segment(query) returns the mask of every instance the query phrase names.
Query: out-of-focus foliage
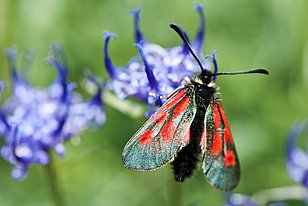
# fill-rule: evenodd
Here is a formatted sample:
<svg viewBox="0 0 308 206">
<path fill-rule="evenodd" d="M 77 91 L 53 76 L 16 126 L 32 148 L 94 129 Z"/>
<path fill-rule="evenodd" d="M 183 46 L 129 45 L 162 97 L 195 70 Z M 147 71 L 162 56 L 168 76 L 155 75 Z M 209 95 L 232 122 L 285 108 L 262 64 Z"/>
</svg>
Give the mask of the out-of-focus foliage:
<svg viewBox="0 0 308 206">
<path fill-rule="evenodd" d="M 294 121 L 307 117 L 308 87 L 308 2 L 304 0 L 293 1 L 289 0 L 231 1 L 199 0 L 204 5 L 207 21 L 207 28 L 203 53 L 210 54 L 215 48 L 219 51 L 216 56 L 222 72 L 260 67 L 267 68 L 271 73 L 268 77 L 256 75 L 245 76 L 221 77 L 217 78 L 223 100 L 223 105 L 232 130 L 241 164 L 242 172 L 241 181 L 235 192 L 250 195 L 261 190 L 296 184 L 288 176 L 285 164 L 285 143 L 290 127 Z M 0 50 L 16 45 L 19 49 L 29 47 L 36 51 L 38 61 L 34 61 L 34 68 L 28 76 L 33 84 L 47 86 L 56 74 L 51 69 L 45 69 L 41 60 L 47 56 L 50 44 L 57 40 L 62 44 L 69 62 L 69 79 L 80 83 L 84 78 L 82 69 L 87 68 L 102 79 L 108 76 L 102 63 L 103 31 L 107 30 L 117 34 L 117 39 L 110 48 L 110 52 L 116 65 L 123 65 L 139 51 L 131 45 L 134 41 L 133 30 L 133 20 L 128 11 L 142 6 L 140 27 L 149 42 L 154 42 L 164 47 L 171 47 L 182 44 L 168 25 L 171 21 L 179 24 L 188 34 L 193 36 L 199 23 L 197 14 L 193 11 L 194 1 L 177 0 L 135 1 L 129 0 L 111 1 L 35 0 L 22 1 L 2 0 L 0 4 Z M 134 119 L 106 104 L 107 121 L 103 128 L 82 133 L 80 144 L 78 138 L 66 143 L 67 155 L 65 159 L 56 158 L 56 167 L 60 184 L 67 205 L 167 205 L 178 201 L 180 205 L 223 205 L 224 200 L 219 192 L 207 184 L 200 169 L 193 177 L 182 184 L 175 183 L 169 166 L 152 172 L 142 173 L 125 169 L 121 163 L 121 152 L 126 142 L 145 120 L 143 115 Z M 0 159 L 0 195 L 1 205 L 52 205 L 51 196 L 44 169 L 39 166 L 33 166 L 27 178 L 21 182 L 16 182 L 10 177 L 11 165 Z M 9 86 L 9 72 L 6 58 L 3 54 L 0 58 L 0 78 Z M 9 87 L 4 90 L 2 99 L 6 98 L 13 89 Z M 302 205 L 292 201 L 288 205 Z"/>
</svg>

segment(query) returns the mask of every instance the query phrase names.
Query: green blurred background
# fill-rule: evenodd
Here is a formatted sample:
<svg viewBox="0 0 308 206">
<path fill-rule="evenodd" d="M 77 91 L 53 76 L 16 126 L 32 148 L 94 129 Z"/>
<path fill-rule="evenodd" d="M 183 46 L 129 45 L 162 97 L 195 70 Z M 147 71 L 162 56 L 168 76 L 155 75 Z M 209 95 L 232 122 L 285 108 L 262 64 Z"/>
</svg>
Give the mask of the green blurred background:
<svg viewBox="0 0 308 206">
<path fill-rule="evenodd" d="M 308 99 L 308 0 L 261 0 L 257 1 L 203 0 L 199 2 L 204 5 L 207 19 L 207 28 L 203 52 L 208 55 L 215 49 L 219 50 L 217 58 L 221 71 L 230 71 L 262 67 L 271 71 L 268 77 L 258 75 L 226 77 L 218 78 L 217 83 L 220 87 L 224 108 L 231 126 L 241 163 L 242 173 L 240 184 L 234 191 L 250 195 L 261 190 L 296 184 L 288 176 L 285 165 L 285 142 L 292 122 L 308 117 L 307 103 Z M 49 85 L 55 72 L 45 62 L 51 44 L 56 41 L 62 44 L 68 59 L 70 80 L 80 83 L 83 79 L 83 69 L 88 68 L 101 79 L 106 79 L 107 75 L 104 67 L 102 50 L 103 44 L 102 31 L 107 30 L 117 34 L 117 39 L 110 44 L 110 53 L 114 62 L 118 66 L 125 64 L 133 56 L 137 54 L 136 48 L 131 45 L 134 41 L 132 17 L 127 11 L 143 6 L 140 25 L 147 41 L 167 47 L 172 47 L 180 44 L 173 31 L 167 25 L 172 21 L 180 25 L 193 37 L 199 25 L 199 18 L 194 9 L 195 1 L 179 0 L 164 1 L 118 0 L 120 1 L 104 0 L 81 1 L 65 0 L 0 0 L 0 51 L 12 46 L 18 47 L 21 55 L 26 48 L 34 49 L 36 56 L 30 76 L 34 85 Z M 142 173 L 125 169 L 120 162 L 122 149 L 127 141 L 146 119 L 142 116 L 134 118 L 115 109 L 110 105 L 106 105 L 107 123 L 100 128 L 82 133 L 80 145 L 72 146 L 71 142 L 66 143 L 67 156 L 63 159 L 55 157 L 60 187 L 67 205 L 172 205 L 176 199 L 183 205 L 222 205 L 224 201 L 220 193 L 207 183 L 200 169 L 188 180 L 183 184 L 174 183 L 170 165 L 153 172 Z M 17 182 L 10 177 L 12 165 L 0 159 L 0 205 L 9 206 L 18 205 L 53 205 L 44 166 L 31 166 L 29 175 L 22 182 Z M 10 94 L 11 88 L 6 56 L 0 55 L 0 79 L 9 85 L 3 95 L 3 100 Z"/>
</svg>

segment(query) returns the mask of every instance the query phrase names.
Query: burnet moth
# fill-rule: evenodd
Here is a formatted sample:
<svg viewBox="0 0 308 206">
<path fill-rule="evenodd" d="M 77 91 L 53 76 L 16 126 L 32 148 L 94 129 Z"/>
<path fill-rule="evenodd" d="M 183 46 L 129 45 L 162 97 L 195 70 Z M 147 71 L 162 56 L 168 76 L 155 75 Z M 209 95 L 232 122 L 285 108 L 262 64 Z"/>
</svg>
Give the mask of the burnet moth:
<svg viewBox="0 0 308 206">
<path fill-rule="evenodd" d="M 166 101 L 145 123 L 133 136 L 128 142 L 125 147 L 122 154 L 122 159 L 124 166 L 130 169 L 142 171 L 148 171 L 157 169 L 171 162 L 173 169 L 176 181 L 182 182 L 188 177 L 192 176 L 194 170 L 196 169 L 200 155 L 202 153 L 202 167 L 206 178 L 210 184 L 223 191 L 229 191 L 236 187 L 239 181 L 240 175 L 240 169 L 239 162 L 228 122 L 221 104 L 221 101 L 215 85 L 215 78 L 219 75 L 229 75 L 255 73 L 266 74 L 269 72 L 263 69 L 258 69 L 236 72 L 217 72 L 217 63 L 213 57 L 214 73 L 204 69 L 200 61 L 193 51 L 181 28 L 174 24 L 169 25 L 175 30 L 184 42 L 192 55 L 200 67 L 201 72 L 195 79 L 187 81 L 186 85 L 175 90 Z"/>
</svg>

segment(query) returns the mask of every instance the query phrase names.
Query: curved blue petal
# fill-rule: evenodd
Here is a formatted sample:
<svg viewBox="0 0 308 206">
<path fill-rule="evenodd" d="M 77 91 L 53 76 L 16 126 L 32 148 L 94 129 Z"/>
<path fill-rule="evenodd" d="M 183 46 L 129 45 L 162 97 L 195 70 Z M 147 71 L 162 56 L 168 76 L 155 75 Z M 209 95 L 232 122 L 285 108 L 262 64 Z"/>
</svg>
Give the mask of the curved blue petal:
<svg viewBox="0 0 308 206">
<path fill-rule="evenodd" d="M 218 71 L 218 66 L 215 55 L 217 52 L 217 50 L 214 50 L 212 53 L 212 55 L 205 56 L 205 59 L 209 58 L 209 60 L 210 58 L 212 62 L 214 67 L 213 75 L 212 80 L 214 83 L 216 80 L 216 75 L 215 75 Z"/>
<path fill-rule="evenodd" d="M 137 8 L 139 9 L 129 11 L 129 13 L 133 15 L 134 17 L 134 25 L 135 35 L 135 39 L 136 43 L 143 42 L 144 44 L 145 40 L 139 26 L 140 17 L 140 13 L 142 9 L 141 8 Z"/>
<path fill-rule="evenodd" d="M 150 66 L 147 61 L 146 56 L 143 51 L 142 45 L 138 43 L 139 44 L 135 44 L 133 45 L 137 47 L 141 57 L 145 66 L 145 70 L 149 83 L 151 90 L 155 91 L 156 93 L 158 90 L 158 82 L 156 80 L 152 70 Z"/>
<path fill-rule="evenodd" d="M 61 102 L 65 102 L 66 101 L 66 97 L 67 83 L 68 82 L 67 77 L 67 70 L 53 57 L 49 57 L 48 59 L 48 63 L 52 65 L 53 67 L 57 72 L 57 79 L 58 83 L 61 88 L 61 92 L 60 90 L 58 90 Z M 56 84 L 57 84 L 57 82 L 53 83 Z"/>
<path fill-rule="evenodd" d="M 90 74 L 87 74 L 87 76 L 88 80 L 96 85 L 97 90 L 93 97 L 91 98 L 90 103 L 91 104 L 102 106 L 103 105 L 102 96 L 102 84 L 98 81 L 96 77 Z"/>
<path fill-rule="evenodd" d="M 112 61 L 108 52 L 108 47 L 110 38 L 114 39 L 116 36 L 117 35 L 108 32 L 104 32 L 104 42 L 105 40 L 104 49 L 104 61 L 106 69 L 109 74 L 110 77 L 113 81 L 116 78 L 117 74 L 117 70 L 116 70 L 114 65 L 113 65 Z"/>
<path fill-rule="evenodd" d="M 9 48 L 5 50 L 5 52 L 8 58 L 9 63 L 9 67 L 12 75 L 13 81 L 13 83 L 14 89 L 19 86 L 21 85 L 22 86 L 28 85 L 28 81 L 27 83 L 23 78 L 21 78 L 17 72 L 16 64 L 16 60 L 17 50 L 16 48 Z"/>
<path fill-rule="evenodd" d="M 94 76 L 90 74 L 87 74 L 87 76 L 88 80 L 96 85 L 96 92 L 90 100 L 88 104 L 89 106 L 89 111 L 88 113 L 93 115 L 90 115 L 90 122 L 92 121 L 93 123 L 93 120 L 96 125 L 102 125 L 106 120 L 106 116 L 103 103 L 102 96 L 102 86 L 103 84 L 99 82 L 99 80 Z"/>
<path fill-rule="evenodd" d="M 71 105 L 71 100 L 73 95 L 73 91 L 75 87 L 75 84 L 73 83 L 68 83 L 64 90 L 63 88 L 64 94 L 64 102 L 59 102 L 58 107 L 58 113 L 56 117 L 58 123 L 57 126 L 54 131 L 51 132 L 51 136 L 55 139 L 54 142 L 62 142 L 64 138 L 60 135 L 66 122 L 67 122 L 69 113 L 69 109 Z"/>
<path fill-rule="evenodd" d="M 66 56 L 65 55 L 64 50 L 63 50 L 61 45 L 57 43 L 54 43 L 51 48 L 52 49 L 54 58 L 56 59 L 58 63 L 62 66 L 64 70 L 67 70 L 68 65 Z"/>
<path fill-rule="evenodd" d="M 58 78 L 62 84 L 66 83 L 67 79 L 67 71 L 64 66 L 59 63 L 54 57 L 49 57 L 48 59 L 48 63 L 52 65 L 57 72 L 58 76 Z"/>
<path fill-rule="evenodd" d="M 195 40 L 193 44 L 193 48 L 195 49 L 198 54 L 201 53 L 202 47 L 204 41 L 205 29 L 205 24 L 206 24 L 205 20 L 205 16 L 204 12 L 203 7 L 202 5 L 198 3 L 195 8 L 195 9 L 198 13 L 200 17 L 200 27 L 197 33 Z"/>
</svg>

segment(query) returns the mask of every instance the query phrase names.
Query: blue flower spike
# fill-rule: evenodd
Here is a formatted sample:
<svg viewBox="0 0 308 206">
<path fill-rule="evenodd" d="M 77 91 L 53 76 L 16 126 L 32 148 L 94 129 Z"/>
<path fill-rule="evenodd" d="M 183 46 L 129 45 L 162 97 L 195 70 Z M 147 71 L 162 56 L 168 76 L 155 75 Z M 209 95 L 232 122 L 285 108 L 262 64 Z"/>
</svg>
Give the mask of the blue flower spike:
<svg viewBox="0 0 308 206">
<path fill-rule="evenodd" d="M 137 47 L 143 62 L 144 66 L 145 66 L 145 70 L 147 78 L 149 82 L 149 87 L 150 85 L 151 92 L 158 92 L 158 84 L 157 80 L 156 80 L 151 67 L 147 61 L 146 56 L 144 53 L 142 46 L 142 44 L 141 42 L 133 45 Z"/>
<path fill-rule="evenodd" d="M 105 114 L 102 106 L 101 93 L 101 86 L 96 81 L 97 87 L 97 92 L 90 100 L 86 101 L 73 89 L 77 86 L 68 80 L 68 74 L 66 58 L 62 49 L 59 45 L 52 46 L 52 52 L 47 62 L 56 70 L 56 77 L 52 83 L 46 88 L 37 88 L 28 83 L 18 72 L 16 64 L 16 49 L 8 49 L 7 54 L 9 61 L 9 65 L 12 75 L 13 81 L 13 93 L 0 108 L 0 133 L 4 138 L 4 144 L 1 148 L 1 156 L 10 163 L 14 165 L 11 175 L 15 180 L 21 180 L 25 178 L 31 165 L 36 164 L 45 165 L 49 163 L 50 157 L 50 151 L 54 151 L 58 156 L 63 157 L 65 153 L 64 141 L 76 135 L 91 126 L 93 122 L 102 125 L 105 120 Z M 92 82 L 94 78 L 90 78 Z"/>
<path fill-rule="evenodd" d="M 215 55 L 218 51 L 219 50 L 214 50 L 212 53 L 212 55 L 209 55 L 205 56 L 205 59 L 209 58 L 209 60 L 210 58 L 213 64 L 214 68 L 213 74 L 217 74 L 216 73 L 218 72 L 218 66 L 217 61 Z M 213 83 L 214 82 L 216 81 L 216 77 L 218 76 L 214 75 L 213 75 L 212 79 Z"/>
<path fill-rule="evenodd" d="M 104 42 L 105 40 L 104 49 L 104 61 L 106 69 L 109 74 L 111 79 L 114 80 L 116 78 L 117 74 L 117 70 L 116 70 L 114 65 L 113 64 L 108 51 L 108 47 L 110 39 L 115 39 L 116 37 L 116 35 L 108 32 L 104 32 Z"/>
<path fill-rule="evenodd" d="M 199 72 L 199 67 L 192 56 L 190 54 L 188 49 L 185 44 L 166 49 L 157 44 L 149 43 L 142 34 L 141 30 L 139 26 L 141 8 L 130 12 L 134 17 L 134 23 L 135 39 L 139 54 L 131 58 L 126 65 L 119 67 L 110 66 L 111 59 L 106 48 L 108 38 L 105 37 L 105 46 L 104 48 L 105 56 L 109 57 L 108 61 L 105 60 L 105 65 L 110 77 L 104 84 L 107 90 L 113 90 L 116 96 L 122 99 L 133 97 L 140 101 L 147 103 L 147 105 L 151 108 L 145 113 L 147 117 L 154 112 L 166 101 L 166 98 L 161 98 L 167 96 L 171 93 L 183 83 L 183 79 L 187 76 L 191 78 L 197 72 Z M 201 56 L 203 37 L 205 30 L 205 20 L 202 6 L 198 4 L 195 9 L 199 13 L 201 23 L 195 40 L 193 46 L 199 56 Z M 202 62 L 205 68 L 208 69 L 208 64 L 206 60 L 202 58 Z M 183 31 L 184 34 L 187 40 L 189 40 L 189 36 Z M 111 75 L 115 73 L 117 75 Z"/>
<path fill-rule="evenodd" d="M 93 96 L 88 103 L 89 110 L 90 112 L 88 117 L 90 122 L 92 121 L 94 125 L 100 125 L 104 124 L 106 120 L 106 116 L 103 105 L 102 94 L 102 85 L 96 77 L 90 74 L 88 74 L 87 77 L 88 80 L 96 86 L 96 92 Z"/>
<path fill-rule="evenodd" d="M 145 42 L 145 40 L 139 26 L 140 18 L 140 13 L 142 9 L 141 8 L 137 8 L 139 9 L 129 11 L 129 13 L 133 15 L 134 17 L 134 27 L 135 39 L 136 43 L 144 44 L 142 43 Z"/>
</svg>

